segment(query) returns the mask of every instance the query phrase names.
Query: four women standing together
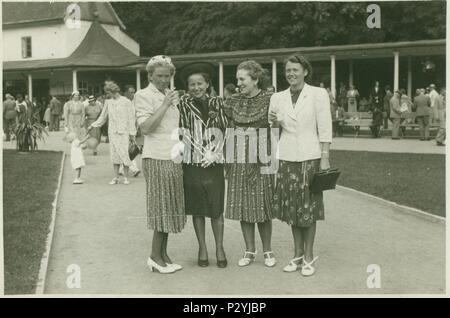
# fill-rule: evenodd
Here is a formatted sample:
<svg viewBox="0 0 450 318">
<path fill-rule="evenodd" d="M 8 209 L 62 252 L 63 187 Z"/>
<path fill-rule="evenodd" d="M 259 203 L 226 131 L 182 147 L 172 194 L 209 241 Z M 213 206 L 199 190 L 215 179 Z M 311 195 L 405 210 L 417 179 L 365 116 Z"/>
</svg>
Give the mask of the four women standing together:
<svg viewBox="0 0 450 318">
<path fill-rule="evenodd" d="M 198 265 L 203 267 L 209 265 L 205 234 L 205 218 L 210 218 L 215 241 L 217 266 L 221 268 L 228 266 L 223 244 L 224 222 L 223 218 L 224 210 L 227 218 L 240 221 L 245 244 L 245 252 L 237 265 L 246 266 L 255 261 L 257 253 L 255 243 L 255 223 L 258 228 L 262 241 L 265 266 L 273 267 L 277 263 L 271 245 L 272 219 L 277 218 L 291 225 L 294 243 L 294 257 L 284 269 L 288 273 L 301 268 L 304 277 L 314 274 L 314 263 L 313 246 L 316 229 L 316 221 L 325 219 L 322 193 L 312 193 L 309 189 L 309 183 L 316 171 L 330 168 L 329 159 L 329 146 L 331 142 L 332 126 L 329 97 L 325 89 L 311 86 L 304 82 L 312 75 L 312 67 L 303 56 L 290 56 L 285 63 L 285 75 L 290 86 L 287 90 L 273 94 L 265 90 L 266 73 L 256 61 L 245 61 L 237 67 L 238 93 L 231 96 L 225 102 L 219 97 L 210 97 L 212 67 L 207 63 L 195 63 L 181 69 L 180 74 L 186 85 L 187 93 L 180 97 L 177 91 L 169 89 L 170 81 L 176 69 L 168 56 L 156 56 L 151 58 L 147 66 L 149 85 L 136 93 L 133 101 L 137 122 L 145 138 L 143 152 L 143 169 L 146 182 L 148 227 L 154 231 L 151 254 L 147 261 L 148 267 L 161 273 L 173 273 L 183 267 L 172 262 L 167 251 L 169 233 L 180 233 L 186 224 L 186 215 L 192 215 L 194 227 L 199 246 L 198 255 Z M 262 174 L 263 161 L 259 160 L 261 149 L 270 149 L 270 129 L 279 129 L 278 151 L 279 167 L 277 174 Z M 251 140 L 257 140 L 257 160 L 253 161 Z M 224 173 L 228 181 L 226 197 Z M 229 152 L 228 147 L 234 147 L 234 151 Z"/>
</svg>

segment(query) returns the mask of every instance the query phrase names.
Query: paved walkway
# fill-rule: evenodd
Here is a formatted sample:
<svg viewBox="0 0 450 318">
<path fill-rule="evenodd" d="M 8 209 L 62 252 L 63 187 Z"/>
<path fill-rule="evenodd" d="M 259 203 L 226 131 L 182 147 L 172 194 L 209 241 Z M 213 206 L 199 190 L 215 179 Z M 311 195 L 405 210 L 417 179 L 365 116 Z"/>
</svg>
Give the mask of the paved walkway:
<svg viewBox="0 0 450 318">
<path fill-rule="evenodd" d="M 256 263 L 246 268 L 239 268 L 236 264 L 244 249 L 239 222 L 225 220 L 225 244 L 229 265 L 225 270 L 215 267 L 215 255 L 211 229 L 207 231 L 211 266 L 202 269 L 196 265 L 197 243 L 190 218 L 184 232 L 169 237 L 169 253 L 174 260 L 185 267 L 182 271 L 169 276 L 150 272 L 145 263 L 150 250 L 151 232 L 146 227 L 144 180 L 142 176 L 131 179 L 132 185 L 108 185 L 112 175 L 107 144 L 100 144 L 99 156 L 95 157 L 86 152 L 87 167 L 82 171 L 86 184 L 79 186 L 72 185 L 73 175 L 69 160 L 66 160 L 57 214 L 55 234 L 50 258 L 45 293 L 50 294 L 148 294 L 217 295 L 244 294 L 267 295 L 334 294 L 400 294 L 445 293 L 445 226 L 442 222 L 418 215 L 406 213 L 387 205 L 344 190 L 329 191 L 325 193 L 326 220 L 319 223 L 315 246 L 315 254 L 320 256 L 317 265 L 317 275 L 306 279 L 298 273 L 283 273 L 282 268 L 292 256 L 292 244 L 290 227 L 278 221 L 273 222 L 273 249 L 279 262 L 275 268 L 265 268 L 260 254 Z M 72 264 L 80 265 L 81 272 L 81 289 L 71 289 L 66 286 L 67 267 Z M 367 289 L 367 267 L 372 263 L 381 267 L 381 289 Z M 68 145 L 61 143 L 62 133 L 53 133 L 45 148 L 68 150 Z M 333 145 L 333 149 L 348 147 L 356 139 L 338 138 Z M 377 140 L 361 139 L 370 150 L 385 149 Z M 395 142 L 397 146 L 410 140 Z M 257 247 L 261 251 L 259 237 Z M 383 140 L 388 144 L 395 141 Z"/>
</svg>

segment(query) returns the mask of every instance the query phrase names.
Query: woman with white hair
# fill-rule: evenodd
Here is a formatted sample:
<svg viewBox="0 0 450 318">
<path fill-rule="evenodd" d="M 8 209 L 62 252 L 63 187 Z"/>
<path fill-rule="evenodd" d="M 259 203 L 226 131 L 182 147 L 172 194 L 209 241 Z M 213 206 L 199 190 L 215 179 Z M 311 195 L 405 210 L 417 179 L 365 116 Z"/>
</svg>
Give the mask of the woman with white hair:
<svg viewBox="0 0 450 318">
<path fill-rule="evenodd" d="M 110 149 L 110 155 L 115 175 L 110 184 L 114 185 L 119 183 L 119 168 L 122 163 L 124 167 L 124 177 L 123 184 L 129 185 L 128 177 L 129 167 L 131 164 L 128 151 L 130 141 L 134 142 L 136 133 L 135 120 L 135 113 L 133 105 L 127 98 L 120 95 L 120 89 L 118 85 L 112 81 L 108 81 L 104 87 L 104 91 L 110 98 L 106 100 L 99 118 L 89 126 L 88 131 L 94 128 L 99 128 L 108 120 L 108 133 Z"/>
<path fill-rule="evenodd" d="M 186 224 L 183 179 L 183 172 L 181 163 L 175 163 L 172 159 L 172 150 L 176 148 L 179 139 L 172 139 L 172 134 L 178 130 L 180 115 L 177 106 L 179 102 L 178 92 L 169 89 L 170 81 L 175 72 L 175 68 L 168 56 L 155 56 L 150 59 L 146 68 L 148 75 L 149 85 L 135 94 L 133 101 L 136 111 L 137 123 L 144 137 L 142 169 L 146 182 L 147 206 L 147 224 L 149 229 L 153 230 L 152 251 L 147 263 L 151 270 L 161 273 L 172 273 L 182 268 L 181 266 L 172 262 L 167 253 L 167 247 L 169 233 L 180 233 Z"/>
<path fill-rule="evenodd" d="M 77 91 L 72 92 L 70 100 L 64 105 L 64 114 L 65 128 L 66 132 L 74 132 L 79 140 L 84 136 L 84 129 L 85 111 L 84 106 L 80 98 L 80 93 Z"/>
</svg>

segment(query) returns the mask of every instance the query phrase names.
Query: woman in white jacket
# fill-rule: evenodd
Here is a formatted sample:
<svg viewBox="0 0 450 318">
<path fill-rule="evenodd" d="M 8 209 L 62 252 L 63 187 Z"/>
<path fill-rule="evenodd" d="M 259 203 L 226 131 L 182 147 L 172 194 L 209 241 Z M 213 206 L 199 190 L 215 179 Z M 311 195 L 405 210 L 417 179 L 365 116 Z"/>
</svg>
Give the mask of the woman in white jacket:
<svg viewBox="0 0 450 318">
<path fill-rule="evenodd" d="M 274 198 L 274 207 L 277 218 L 291 225 L 295 249 L 294 257 L 284 269 L 287 273 L 295 271 L 300 267 L 302 275 L 307 276 L 313 275 L 315 271 L 313 264 L 317 259 L 313 254 L 313 247 L 316 228 L 316 220 L 324 220 L 324 209 L 322 193 L 312 193 L 309 189 L 309 183 L 316 171 L 330 169 L 329 149 L 332 138 L 332 124 L 329 95 L 325 89 L 308 85 L 305 81 L 312 76 L 312 68 L 309 62 L 301 55 L 293 55 L 285 61 L 285 75 L 290 87 L 286 90 L 274 94 L 271 98 L 269 113 L 269 121 L 272 127 L 281 129 L 278 147 L 279 168 L 277 174 L 277 183 Z"/>
</svg>

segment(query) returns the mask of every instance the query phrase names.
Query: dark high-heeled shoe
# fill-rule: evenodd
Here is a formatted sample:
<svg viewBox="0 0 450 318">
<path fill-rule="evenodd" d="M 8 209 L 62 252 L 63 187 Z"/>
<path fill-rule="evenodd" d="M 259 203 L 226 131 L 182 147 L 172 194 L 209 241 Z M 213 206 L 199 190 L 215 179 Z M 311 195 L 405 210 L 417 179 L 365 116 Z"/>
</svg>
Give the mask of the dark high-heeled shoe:
<svg viewBox="0 0 450 318">
<path fill-rule="evenodd" d="M 206 267 L 209 266 L 209 261 L 208 259 L 204 260 L 198 259 L 198 266 L 202 267 Z"/>
<path fill-rule="evenodd" d="M 223 259 L 225 260 L 217 260 L 217 266 L 220 268 L 226 268 L 227 266 L 227 259 Z"/>
</svg>

